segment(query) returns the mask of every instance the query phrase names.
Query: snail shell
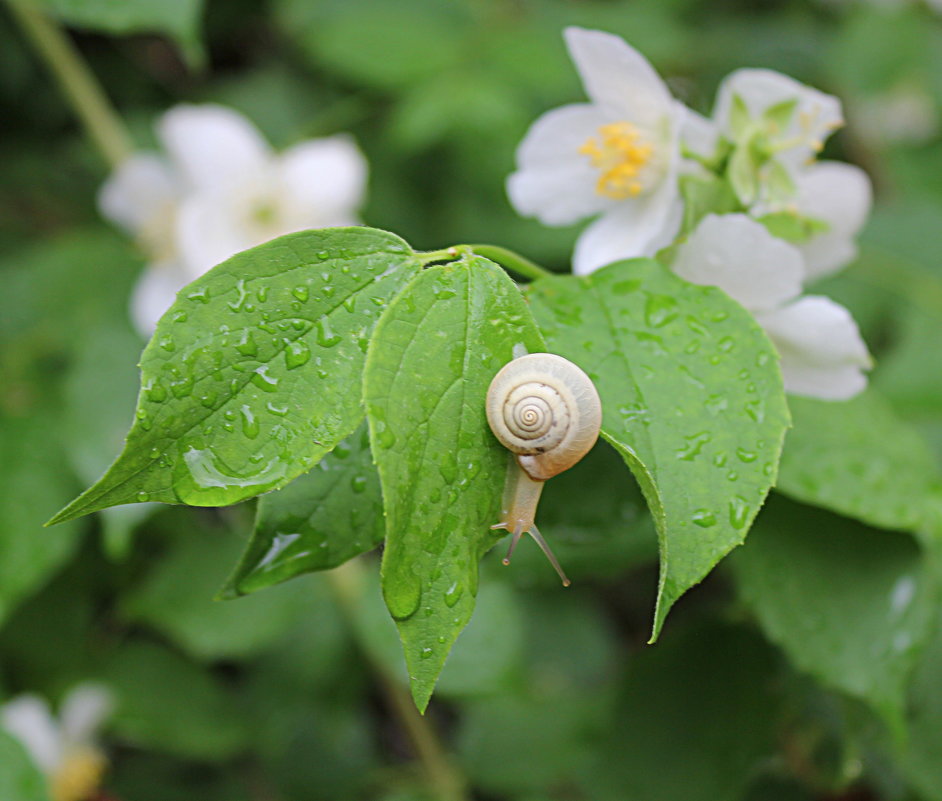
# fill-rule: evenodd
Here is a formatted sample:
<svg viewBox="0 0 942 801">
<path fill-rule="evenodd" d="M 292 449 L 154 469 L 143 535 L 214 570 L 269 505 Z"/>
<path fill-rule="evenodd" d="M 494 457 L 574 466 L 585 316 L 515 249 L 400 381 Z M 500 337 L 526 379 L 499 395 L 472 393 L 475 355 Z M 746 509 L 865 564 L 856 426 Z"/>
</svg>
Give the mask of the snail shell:
<svg viewBox="0 0 942 801">
<path fill-rule="evenodd" d="M 487 393 L 487 418 L 493 433 L 504 446 L 517 455 L 518 464 L 534 480 L 543 481 L 563 472 L 581 459 L 591 448 L 598 438 L 602 416 L 600 399 L 591 379 L 575 364 L 557 355 L 546 353 L 537 353 L 524 356 L 507 363 L 493 379 Z"/>
</svg>

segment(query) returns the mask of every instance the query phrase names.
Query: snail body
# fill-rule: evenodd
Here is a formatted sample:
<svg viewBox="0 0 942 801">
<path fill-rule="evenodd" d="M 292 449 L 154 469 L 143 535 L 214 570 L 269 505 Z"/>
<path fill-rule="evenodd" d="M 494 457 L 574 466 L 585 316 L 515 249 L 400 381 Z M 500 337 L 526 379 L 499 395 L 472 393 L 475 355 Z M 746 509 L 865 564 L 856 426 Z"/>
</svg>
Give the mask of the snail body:
<svg viewBox="0 0 942 801">
<path fill-rule="evenodd" d="M 575 364 L 555 354 L 537 353 L 517 358 L 505 365 L 495 376 L 488 389 L 486 407 L 488 421 L 494 435 L 512 454 L 502 505 L 502 520 L 491 528 L 508 530 L 514 535 L 504 564 L 508 564 L 513 551 L 523 534 L 529 533 L 547 556 L 566 586 L 570 583 L 533 521 L 545 481 L 574 465 L 589 451 L 598 438 L 601 422 L 601 402 L 591 379 Z"/>
</svg>

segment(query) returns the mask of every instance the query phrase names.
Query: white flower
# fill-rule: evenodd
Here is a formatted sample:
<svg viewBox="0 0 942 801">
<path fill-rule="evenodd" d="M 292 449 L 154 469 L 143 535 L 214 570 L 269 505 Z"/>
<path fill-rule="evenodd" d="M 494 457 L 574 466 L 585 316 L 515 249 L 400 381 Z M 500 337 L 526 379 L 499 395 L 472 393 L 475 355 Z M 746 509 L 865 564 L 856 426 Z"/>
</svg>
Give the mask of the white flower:
<svg viewBox="0 0 942 801">
<path fill-rule="evenodd" d="M 811 161 L 822 148 L 825 140 L 844 123 L 839 100 L 774 71 L 762 69 L 739 69 L 726 77 L 719 88 L 713 119 L 730 142 L 741 144 L 760 134 L 765 140 L 765 145 L 786 168 L 793 170 Z"/>
<path fill-rule="evenodd" d="M 105 756 L 94 740 L 95 734 L 112 710 L 112 696 L 106 689 L 98 685 L 84 684 L 74 688 L 63 700 L 58 721 L 54 718 L 46 701 L 38 696 L 27 694 L 16 697 L 0 708 L 0 724 L 22 743 L 36 765 L 47 778 L 51 798 L 55 801 L 83 801 L 92 796 L 99 787 L 106 764 Z"/>
<path fill-rule="evenodd" d="M 279 154 L 274 153 L 252 124 L 237 112 L 218 105 L 180 105 L 167 112 L 158 124 L 158 135 L 167 155 L 137 154 L 120 167 L 105 184 L 100 195 L 101 212 L 139 238 L 154 259 L 134 291 L 131 314 L 140 332 L 149 336 L 163 312 L 171 305 L 177 290 L 229 256 L 280 235 L 303 229 L 357 224 L 357 212 L 365 191 L 367 164 L 351 138 L 343 135 L 303 142 Z"/>
<path fill-rule="evenodd" d="M 830 400 L 843 400 L 854 396 L 867 385 L 863 370 L 870 367 L 871 359 L 855 323 L 847 310 L 827 298 L 814 296 L 798 297 L 806 274 L 800 249 L 774 236 L 761 224 L 743 214 L 708 215 L 678 249 L 672 267 L 675 273 L 692 283 L 717 286 L 752 313 L 766 331 L 778 351 L 786 390 L 792 393 Z"/>
<path fill-rule="evenodd" d="M 544 114 L 531 127 L 517 151 L 517 171 L 508 179 L 508 194 L 517 211 L 549 225 L 567 225 L 592 215 L 603 215 L 581 234 L 574 253 L 574 272 L 584 274 L 617 259 L 652 254 L 662 243 L 670 241 L 680 220 L 675 211 L 679 162 L 679 134 L 685 110 L 673 97 L 647 60 L 617 36 L 602 32 L 567 27 L 565 37 L 569 52 L 580 74 L 590 103 L 565 106 Z"/>
</svg>

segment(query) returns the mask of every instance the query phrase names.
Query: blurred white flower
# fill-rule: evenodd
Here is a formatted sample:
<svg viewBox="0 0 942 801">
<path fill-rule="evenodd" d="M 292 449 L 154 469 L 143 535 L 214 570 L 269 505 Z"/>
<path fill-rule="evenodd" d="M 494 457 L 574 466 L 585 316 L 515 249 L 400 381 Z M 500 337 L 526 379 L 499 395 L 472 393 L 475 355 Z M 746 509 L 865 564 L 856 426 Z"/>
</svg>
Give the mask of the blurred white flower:
<svg viewBox="0 0 942 801">
<path fill-rule="evenodd" d="M 93 796 L 98 789 L 107 763 L 104 754 L 95 742 L 96 733 L 111 712 L 113 704 L 111 695 L 102 685 L 84 684 L 73 688 L 62 702 L 58 721 L 52 714 L 46 700 L 28 693 L 17 697 L 0 707 L 0 725 L 20 741 L 47 780 L 52 801 L 84 801 Z"/>
<path fill-rule="evenodd" d="M 142 153 L 130 157 L 106 182 L 99 197 L 101 212 L 140 240 L 153 260 L 134 291 L 131 316 L 139 330 L 148 337 L 180 288 L 233 254 L 283 234 L 310 228 L 358 224 L 357 211 L 363 200 L 367 175 L 367 163 L 351 138 L 344 135 L 302 142 L 277 155 L 252 124 L 237 112 L 219 105 L 180 105 L 165 113 L 156 128 L 166 156 Z"/>
<path fill-rule="evenodd" d="M 861 98 L 850 108 L 851 116 L 859 136 L 876 146 L 884 146 L 888 144 L 923 144 L 936 136 L 940 129 L 940 115 L 934 99 L 926 87 L 917 82 L 905 80 L 884 91 Z M 942 0 L 937 0 L 937 8 L 942 12 Z"/>
<path fill-rule="evenodd" d="M 864 389 L 867 381 L 863 371 L 871 366 L 871 359 L 854 320 L 845 308 L 827 298 L 816 296 L 798 297 L 806 274 L 801 250 L 774 236 L 761 224 L 743 214 L 707 215 L 683 244 L 678 247 L 672 267 L 675 273 L 692 283 L 717 286 L 751 312 L 766 331 L 778 351 L 786 390 L 792 393 L 830 400 L 849 399 Z"/>
<path fill-rule="evenodd" d="M 591 103 L 565 106 L 546 113 L 533 124 L 517 150 L 517 171 L 508 178 L 508 196 L 518 212 L 549 225 L 567 225 L 589 216 L 603 215 L 583 232 L 577 243 L 574 256 L 574 272 L 584 274 L 617 259 L 651 254 L 673 237 L 679 224 L 675 201 L 678 196 L 679 135 L 686 108 L 671 97 L 669 90 L 645 58 L 616 35 L 570 27 L 564 32 L 567 45 Z"/>
<path fill-rule="evenodd" d="M 836 98 L 804 85 L 785 75 L 767 69 L 740 69 L 725 77 L 719 89 L 712 119 L 727 139 L 736 144 L 744 144 L 761 136 L 761 147 L 790 171 L 809 163 L 821 151 L 824 141 L 844 123 L 840 101 Z"/>
<path fill-rule="evenodd" d="M 865 224 L 872 206 L 872 185 L 866 173 L 854 165 L 832 161 L 820 161 L 794 173 L 795 195 L 783 203 L 773 204 L 761 203 L 751 209 L 754 215 L 761 216 L 766 213 L 780 211 L 792 212 L 808 220 L 824 224 L 825 230 L 813 234 L 805 241 L 795 244 L 804 257 L 807 280 L 813 280 L 835 272 L 856 258 L 857 249 L 855 238 Z"/>
</svg>

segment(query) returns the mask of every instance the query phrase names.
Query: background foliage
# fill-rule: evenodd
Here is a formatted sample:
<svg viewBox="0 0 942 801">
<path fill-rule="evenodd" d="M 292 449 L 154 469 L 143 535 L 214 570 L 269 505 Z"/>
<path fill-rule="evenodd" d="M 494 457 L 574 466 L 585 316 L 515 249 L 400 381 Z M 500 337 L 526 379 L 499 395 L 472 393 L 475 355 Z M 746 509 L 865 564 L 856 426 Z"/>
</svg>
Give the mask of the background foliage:
<svg viewBox="0 0 942 801">
<path fill-rule="evenodd" d="M 942 216 L 940 113 L 942 106 L 942 19 L 919 2 L 880 7 L 863 2 L 396 0 L 145 1 L 123 4 L 49 0 L 42 5 L 64 22 L 141 144 L 152 143 L 152 118 L 176 102 L 213 100 L 243 110 L 278 148 L 310 136 L 352 131 L 371 163 L 367 224 L 397 232 L 418 250 L 469 241 L 497 242 L 563 271 L 575 230 L 546 228 L 515 216 L 502 193 L 517 142 L 538 113 L 581 96 L 559 33 L 569 23 L 618 33 L 647 55 L 685 103 L 706 112 L 721 77 L 738 66 L 768 66 L 842 97 L 850 125 L 827 145 L 832 155 L 863 165 L 876 182 L 878 203 L 856 263 L 825 288 L 854 312 L 877 359 L 870 391 L 846 406 L 790 399 L 794 427 L 788 434 L 777 490 L 757 518 L 747 544 L 678 604 L 657 646 L 646 647 L 657 583 L 655 526 L 637 489 L 607 442 L 545 490 L 540 522 L 575 584 L 564 593 L 535 548 L 522 548 L 509 571 L 484 558 L 476 614 L 447 662 L 427 716 L 450 762 L 415 734 L 394 701 L 406 675 L 396 633 L 381 600 L 374 553 L 344 578 L 310 574 L 232 601 L 211 600 L 228 582 L 250 582 L 256 571 L 229 576 L 246 544 L 255 502 L 218 510 L 157 507 L 118 509 L 42 531 L 40 524 L 106 468 L 131 423 L 142 343 L 127 322 L 127 296 L 144 259 L 95 213 L 95 193 L 106 171 L 7 13 L 0 15 L 0 115 L 5 120 L 0 183 L 0 265 L 7 289 L 0 297 L 0 478 L 0 698 L 31 690 L 58 700 L 75 682 L 97 678 L 113 688 L 119 704 L 106 732 L 112 764 L 105 785 L 115 799 L 235 801 L 462 797 L 455 775 L 480 799 L 642 799 L 652 801 L 942 800 L 942 627 L 939 619 L 942 426 L 942 277 L 935 234 Z M 0 797 L 33 801 L 44 793 L 16 742 L 0 737 Z M 921 98 L 921 118 L 892 103 L 902 94 Z"/>
</svg>

